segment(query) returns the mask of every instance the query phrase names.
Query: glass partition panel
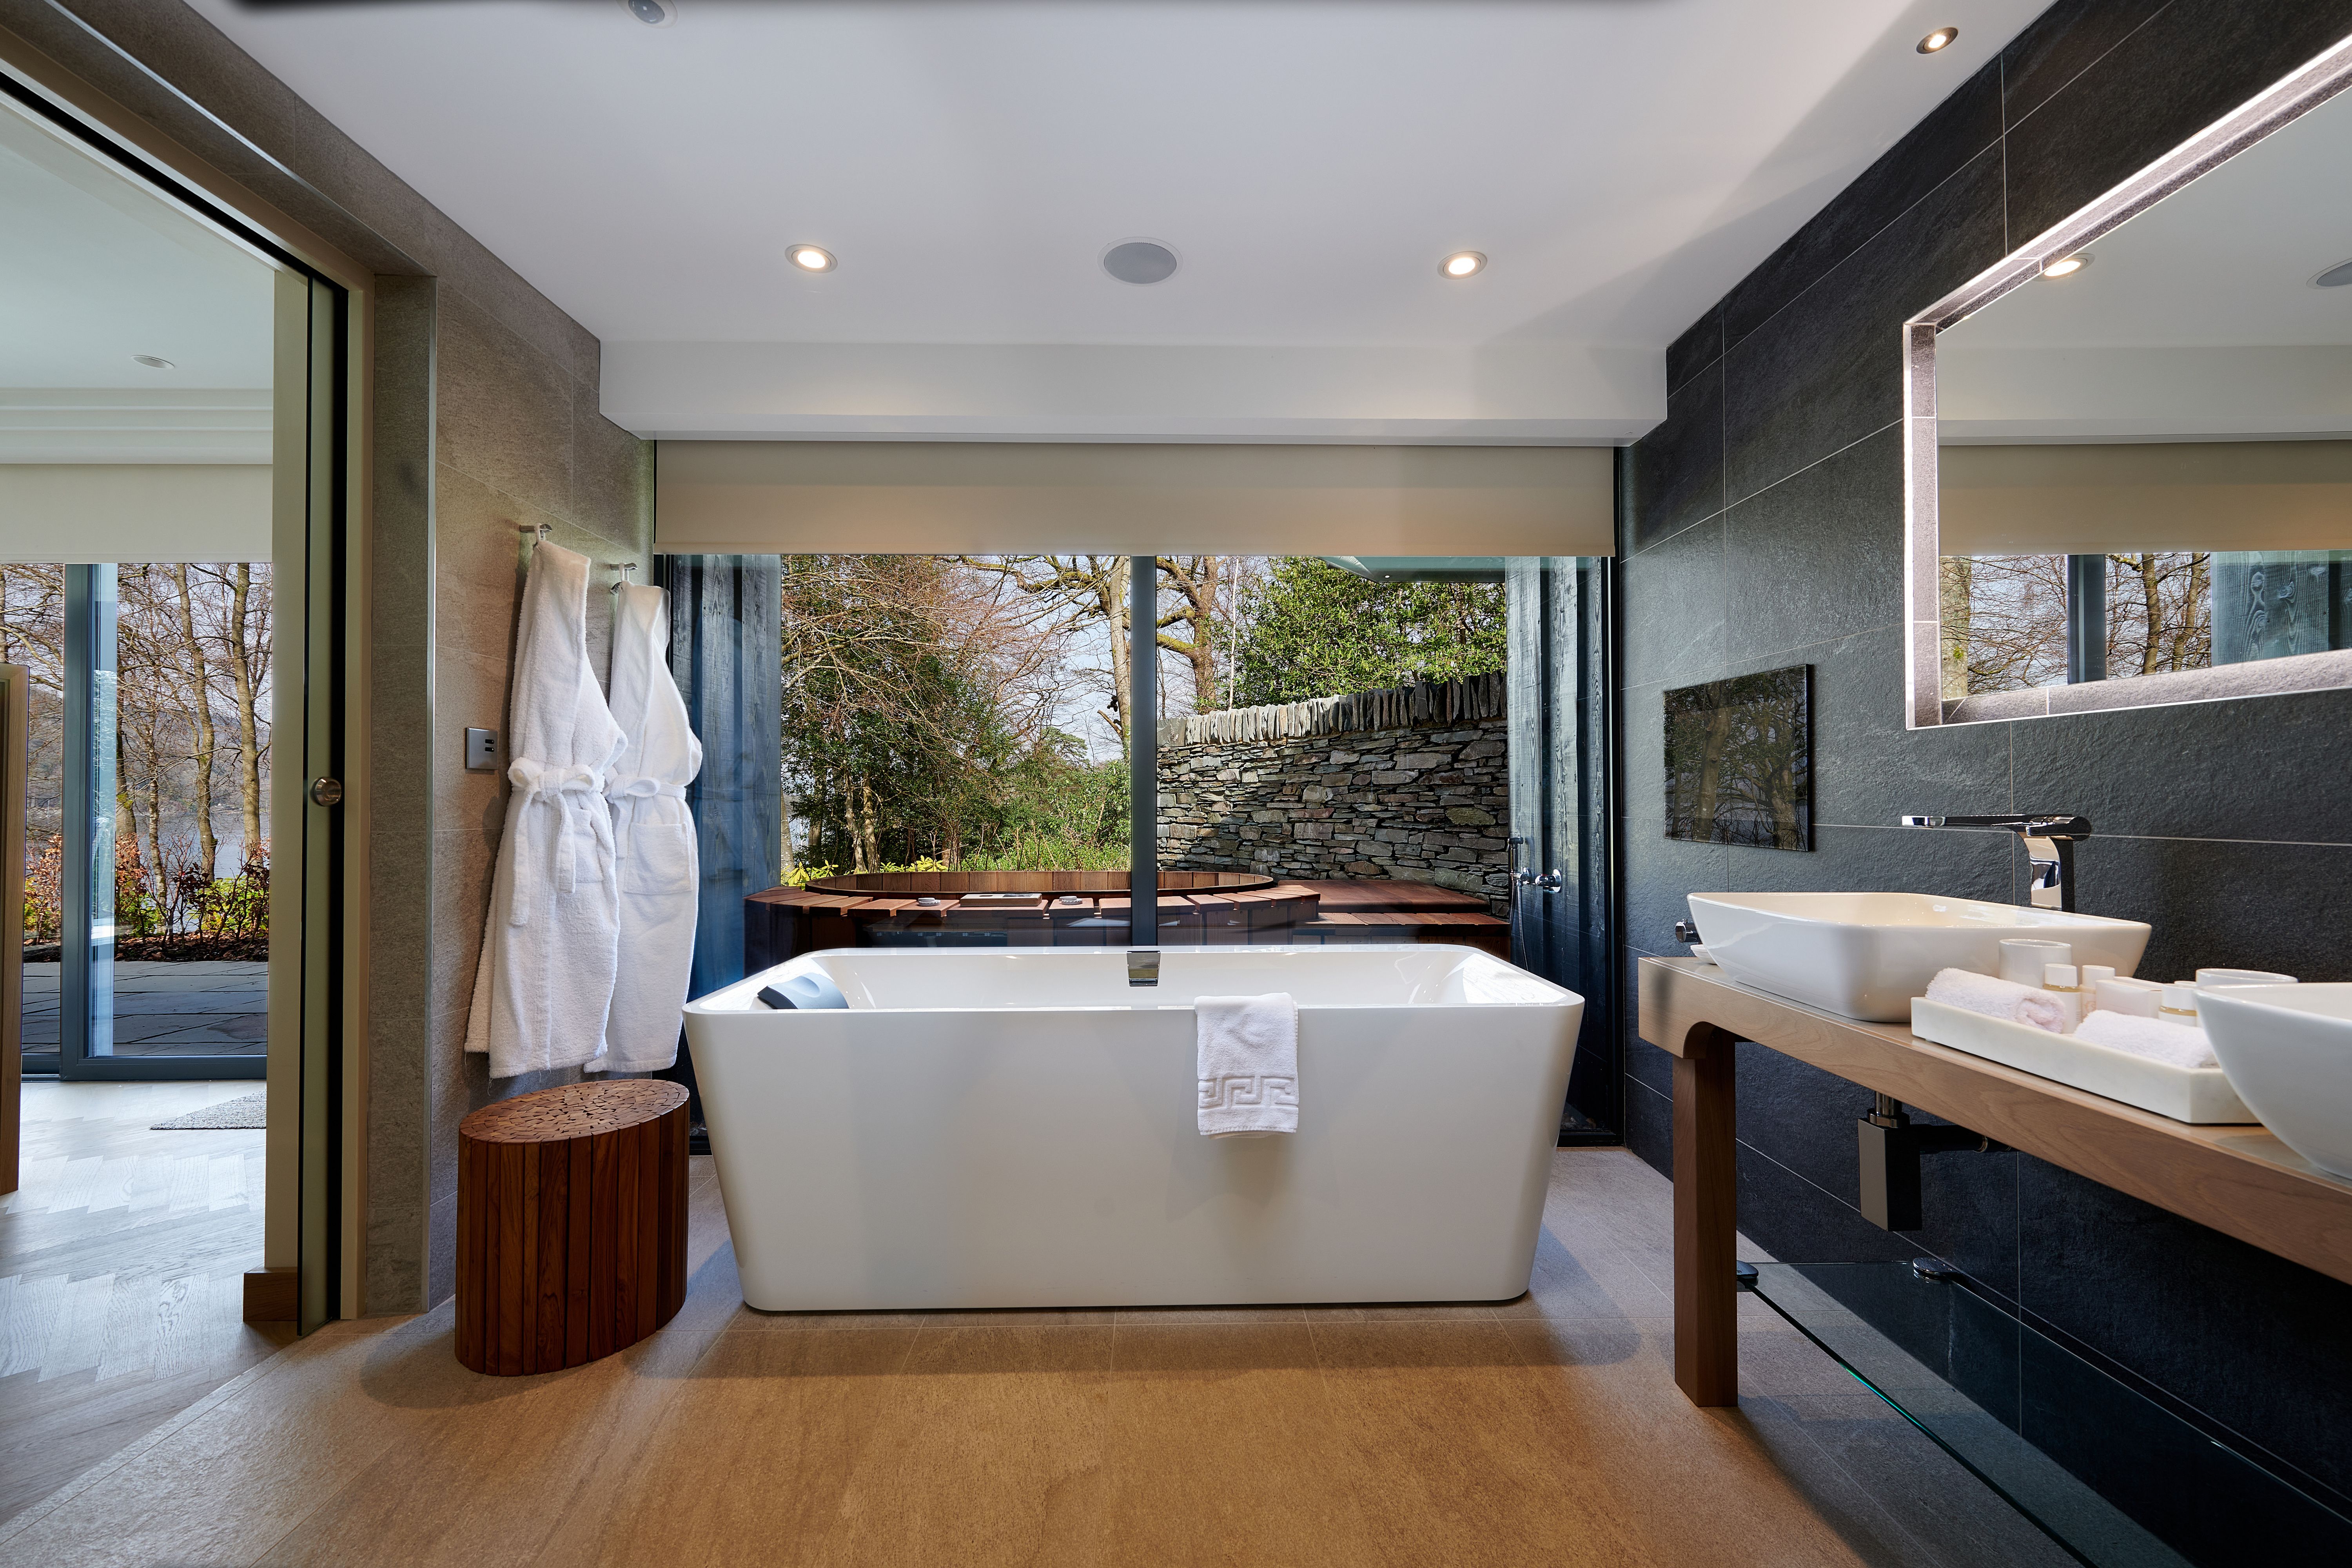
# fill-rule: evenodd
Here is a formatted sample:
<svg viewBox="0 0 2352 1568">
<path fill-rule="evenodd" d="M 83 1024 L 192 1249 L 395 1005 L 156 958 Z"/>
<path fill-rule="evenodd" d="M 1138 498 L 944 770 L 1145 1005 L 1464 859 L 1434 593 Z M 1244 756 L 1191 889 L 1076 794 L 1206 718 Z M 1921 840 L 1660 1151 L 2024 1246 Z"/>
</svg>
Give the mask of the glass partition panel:
<svg viewBox="0 0 2352 1568">
<path fill-rule="evenodd" d="M 2079 1560 L 2100 1568 L 2227 1568 L 2242 1563 L 2342 1562 L 2352 1556 L 2352 1521 L 2225 1433 L 2208 1430 L 1941 1268 L 1895 1262 L 1755 1265 L 1757 1294 Z"/>
</svg>

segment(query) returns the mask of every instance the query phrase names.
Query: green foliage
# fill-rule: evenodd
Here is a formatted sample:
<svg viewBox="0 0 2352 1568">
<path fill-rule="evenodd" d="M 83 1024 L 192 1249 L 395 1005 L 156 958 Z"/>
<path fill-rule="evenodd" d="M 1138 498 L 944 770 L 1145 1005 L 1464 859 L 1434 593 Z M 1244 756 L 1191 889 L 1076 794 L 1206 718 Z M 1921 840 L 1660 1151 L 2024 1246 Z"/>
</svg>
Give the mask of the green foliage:
<svg viewBox="0 0 2352 1568">
<path fill-rule="evenodd" d="M 1376 583 L 1310 557 L 1277 557 L 1245 601 L 1234 700 L 1236 707 L 1281 702 L 1387 688 L 1424 680 L 1446 680 L 1505 668 L 1507 648 L 1504 587 L 1497 584 Z"/>
<path fill-rule="evenodd" d="M 266 936 L 268 927 L 268 891 L 265 862 L 257 877 L 255 866 L 250 861 L 239 877 L 209 879 L 191 899 L 200 933 L 210 936 L 238 937 Z"/>
<path fill-rule="evenodd" d="M 1023 662 L 1006 652 L 1002 626 L 974 610 L 972 584 L 956 563 L 931 557 L 800 556 L 783 560 L 782 739 L 785 773 L 809 833 L 803 859 L 863 871 L 934 862 L 940 868 L 987 868 L 1003 864 L 1093 864 L 1092 860 L 1041 858 L 1054 853 L 1099 857 L 1125 834 L 1122 770 L 1088 763 L 1076 739 L 1043 725 Z"/>
<path fill-rule="evenodd" d="M 865 868 L 869 870 L 905 871 L 1072 869 L 1122 869 L 1129 865 L 1129 844 L 1125 834 L 1127 790 L 1123 763 L 1087 763 L 1065 752 L 1059 756 L 1027 753 L 998 780 L 1004 790 L 991 810 L 987 834 L 979 847 L 961 853 L 953 862 L 928 854 Z M 794 888 L 845 873 L 844 867 L 830 861 L 794 866 L 784 878 Z M 894 832 L 885 841 L 894 841 L 903 835 Z"/>
<path fill-rule="evenodd" d="M 117 941 L 151 937 L 163 933 L 166 929 L 166 917 L 162 905 L 141 883 L 118 875 L 115 895 L 113 931 Z"/>
</svg>

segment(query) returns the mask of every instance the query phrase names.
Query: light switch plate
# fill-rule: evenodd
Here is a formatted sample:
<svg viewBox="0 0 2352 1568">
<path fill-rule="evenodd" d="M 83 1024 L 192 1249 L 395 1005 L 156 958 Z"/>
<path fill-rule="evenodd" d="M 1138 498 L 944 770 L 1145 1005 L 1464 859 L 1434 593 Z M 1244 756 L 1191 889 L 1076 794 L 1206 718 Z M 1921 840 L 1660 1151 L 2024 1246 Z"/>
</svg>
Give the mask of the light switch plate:
<svg viewBox="0 0 2352 1568">
<path fill-rule="evenodd" d="M 467 727 L 465 731 L 465 768 L 469 771 L 496 771 L 499 766 L 499 747 L 497 732 L 491 729 Z"/>
</svg>

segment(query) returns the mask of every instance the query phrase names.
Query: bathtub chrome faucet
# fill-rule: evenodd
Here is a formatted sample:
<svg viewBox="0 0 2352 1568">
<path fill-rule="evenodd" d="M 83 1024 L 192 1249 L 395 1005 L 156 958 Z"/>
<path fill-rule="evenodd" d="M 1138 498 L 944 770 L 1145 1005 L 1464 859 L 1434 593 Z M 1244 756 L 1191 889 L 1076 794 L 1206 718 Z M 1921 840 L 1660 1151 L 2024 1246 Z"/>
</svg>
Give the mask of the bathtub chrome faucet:
<svg viewBox="0 0 2352 1568">
<path fill-rule="evenodd" d="M 2075 909 L 2074 844 L 2092 837 L 2092 823 L 2080 816 L 2011 814 L 1991 816 L 1903 816 L 1898 824 L 1907 827 L 2000 827 L 2017 833 L 2028 853 L 2032 872 L 2029 881 L 2031 905 L 2073 912 Z"/>
<path fill-rule="evenodd" d="M 1131 986 L 1155 986 L 1159 984 L 1160 951 L 1152 949 L 1129 949 L 1126 954 L 1129 983 Z"/>
</svg>

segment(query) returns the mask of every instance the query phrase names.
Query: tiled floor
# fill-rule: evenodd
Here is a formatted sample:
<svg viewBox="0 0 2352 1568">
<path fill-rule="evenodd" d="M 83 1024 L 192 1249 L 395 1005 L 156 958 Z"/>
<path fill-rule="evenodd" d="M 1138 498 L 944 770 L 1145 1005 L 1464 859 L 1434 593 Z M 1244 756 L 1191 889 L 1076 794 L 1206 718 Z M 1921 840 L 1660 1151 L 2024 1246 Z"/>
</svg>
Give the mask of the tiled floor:
<svg viewBox="0 0 2352 1568">
<path fill-rule="evenodd" d="M 267 1051 L 267 963 L 257 962 L 205 961 L 187 963 L 125 961 L 114 963 L 112 1032 L 115 1053 L 127 1056 L 258 1055 Z M 24 1046 L 28 1050 L 54 1050 L 58 1047 L 60 964 L 47 963 L 25 964 Z"/>
<path fill-rule="evenodd" d="M 276 1351 L 289 1335 L 256 1330 L 241 1322 L 242 1272 L 262 1261 L 262 1131 L 150 1131 L 150 1123 L 252 1092 L 251 1083 L 97 1084 L 32 1080 L 24 1085 L 25 1138 L 18 1191 L 0 1199 L 0 1521 L 37 1500 Z"/>
<path fill-rule="evenodd" d="M 621 1356 L 562 1373 L 499 1381 L 466 1373 L 453 1360 L 449 1312 L 337 1325 L 299 1342 L 0 1530 L 0 1562 L 37 1563 L 698 1563 L 1743 1564 L 2057 1565 L 2056 1550 L 1752 1299 L 1744 1302 L 1744 1396 L 1738 1411 L 1696 1411 L 1671 1383 L 1666 1184 L 1622 1151 L 1559 1153 L 1533 1291 L 1505 1306 L 776 1316 L 742 1307 L 709 1162 L 696 1162 L 691 1295 L 672 1325 Z"/>
</svg>

